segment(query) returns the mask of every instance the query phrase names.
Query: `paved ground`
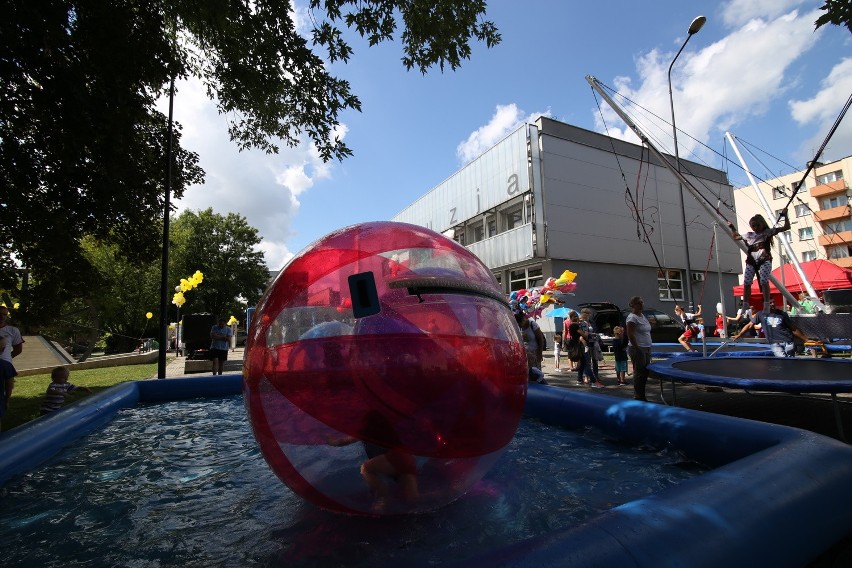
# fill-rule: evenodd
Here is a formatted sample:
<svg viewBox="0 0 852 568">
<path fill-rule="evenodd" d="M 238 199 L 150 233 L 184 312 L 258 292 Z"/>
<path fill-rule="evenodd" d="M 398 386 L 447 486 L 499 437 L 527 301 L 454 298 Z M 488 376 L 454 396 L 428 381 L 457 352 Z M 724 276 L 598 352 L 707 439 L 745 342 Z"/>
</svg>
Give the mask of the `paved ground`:
<svg viewBox="0 0 852 568">
<path fill-rule="evenodd" d="M 211 375 L 212 363 L 206 364 L 207 370 L 204 372 L 186 372 L 186 358 L 181 355 L 168 362 L 166 369 L 166 378 L 174 378 L 186 376 L 190 376 Z M 237 373 L 242 371 L 242 367 L 244 352 L 244 347 L 238 347 L 233 351 L 229 351 L 228 355 L 228 359 L 225 364 L 224 373 Z M 169 352 L 168 357 L 172 357 L 174 352 Z"/>
<path fill-rule="evenodd" d="M 751 394 L 735 389 L 717 389 L 709 391 L 704 386 L 678 384 L 676 388 L 677 406 L 697 410 L 791 426 L 809 430 L 840 439 L 832 404 L 827 395 L 816 400 L 807 397 L 779 394 Z M 554 369 L 554 359 L 551 353 L 546 353 L 543 368 L 546 378 L 551 385 L 563 388 L 584 390 L 605 396 L 633 398 L 632 380 L 630 386 L 617 386 L 612 362 L 604 362 L 600 374 L 602 382 L 607 386 L 603 389 L 595 389 L 585 386 L 577 386 L 576 373 L 568 372 L 559 372 Z M 646 391 L 648 401 L 660 404 L 672 404 L 671 383 L 665 381 L 662 393 L 659 380 L 650 377 Z M 852 440 L 852 403 L 852 396 L 840 395 L 840 400 L 847 402 L 839 405 L 842 423 L 848 439 Z M 571 363 L 564 358 L 560 363 L 563 369 L 568 369 Z"/>
</svg>

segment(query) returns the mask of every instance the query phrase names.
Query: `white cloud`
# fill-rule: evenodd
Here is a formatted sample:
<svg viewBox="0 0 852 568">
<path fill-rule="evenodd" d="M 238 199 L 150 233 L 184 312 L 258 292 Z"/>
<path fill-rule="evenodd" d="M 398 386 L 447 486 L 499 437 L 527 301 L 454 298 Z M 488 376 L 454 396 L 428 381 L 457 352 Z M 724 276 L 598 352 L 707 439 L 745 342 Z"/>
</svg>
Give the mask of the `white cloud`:
<svg viewBox="0 0 852 568">
<path fill-rule="evenodd" d="M 490 121 L 470 134 L 467 139 L 457 146 L 456 155 L 461 163 L 465 164 L 476 158 L 493 146 L 522 123 L 531 122 L 540 116 L 551 116 L 550 111 L 534 113 L 524 116 L 522 111 L 515 103 L 505 105 L 497 105 L 495 112 Z"/>
<path fill-rule="evenodd" d="M 792 116 L 797 123 L 804 125 L 814 123 L 818 124 L 818 134 L 802 144 L 802 153 L 813 154 L 822 144 L 836 120 L 843 106 L 852 92 L 852 58 L 846 58 L 831 69 L 829 75 L 822 80 L 819 91 L 810 99 L 800 101 L 794 100 L 789 103 Z M 836 160 L 847 156 L 852 145 L 852 124 L 848 115 L 840 124 L 830 141 L 823 156 L 822 161 Z M 831 152 L 832 148 L 842 149 L 839 154 Z"/>
<path fill-rule="evenodd" d="M 679 130 L 704 143 L 712 138 L 718 140 L 725 130 L 733 129 L 743 120 L 765 113 L 771 104 L 783 96 L 786 88 L 797 79 L 790 75 L 791 66 L 816 43 L 820 32 L 814 32 L 813 23 L 817 16 L 817 11 L 800 14 L 796 10 L 768 19 L 755 18 L 745 7 L 764 3 L 735 1 L 729 4 L 728 13 L 733 10 L 732 6 L 743 8 L 740 20 L 745 21 L 720 40 L 701 48 L 698 34 L 681 54 L 672 72 L 672 80 L 676 122 Z M 670 119 L 671 114 L 668 90 L 668 68 L 676 53 L 654 50 L 637 58 L 638 86 L 634 88 L 631 79 L 623 77 L 615 78 L 615 87 L 618 92 L 645 107 L 657 117 L 646 115 L 644 124 L 641 116 L 637 121 L 664 152 L 673 152 Z M 608 134 L 633 141 L 637 140 L 607 106 L 602 103 Z M 693 158 L 690 154 L 699 144 L 679 133 L 678 140 L 682 157 Z M 598 130 L 603 128 L 599 115 L 595 112 Z M 776 3 L 788 7 L 796 2 Z M 775 8 L 776 2 L 767 0 Z M 777 15 L 778 10 L 768 10 Z"/>
<path fill-rule="evenodd" d="M 792 10 L 792 9 L 804 4 L 814 4 L 803 0 L 732 0 L 725 5 L 721 10 L 723 22 L 730 27 L 738 27 L 753 19 L 773 19 Z"/>
<path fill-rule="evenodd" d="M 204 185 L 187 188 L 183 198 L 176 202 L 179 211 L 186 209 L 199 210 L 212 207 L 214 211 L 224 215 L 231 212 L 242 214 L 249 224 L 259 230 L 262 241 L 258 248 L 264 253 L 267 266 L 277 269 L 293 256 L 285 244 L 292 235 L 291 224 L 300 207 L 299 196 L 313 186 L 317 180 L 330 177 L 330 165 L 323 163 L 313 145 L 305 143 L 294 149 L 281 144 L 279 154 L 270 155 L 258 150 L 239 151 L 228 135 L 226 118 L 219 114 L 214 103 L 208 99 L 199 81 L 181 82 L 175 98 L 175 118 L 183 127 L 182 146 L 199 154 L 201 167 L 207 172 Z M 348 130 L 342 125 L 336 133 L 342 139 Z"/>
</svg>

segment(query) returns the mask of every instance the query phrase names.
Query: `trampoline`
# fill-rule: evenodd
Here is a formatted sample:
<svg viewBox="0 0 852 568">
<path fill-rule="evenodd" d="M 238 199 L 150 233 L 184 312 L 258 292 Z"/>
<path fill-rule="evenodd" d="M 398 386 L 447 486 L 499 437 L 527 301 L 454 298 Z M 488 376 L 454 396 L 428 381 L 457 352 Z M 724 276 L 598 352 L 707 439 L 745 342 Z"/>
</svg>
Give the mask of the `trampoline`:
<svg viewBox="0 0 852 568">
<path fill-rule="evenodd" d="M 707 341 L 707 355 L 730 357 L 735 356 L 773 356 L 767 344 L 763 343 L 750 344 L 729 342 L 725 343 Z M 692 347 L 697 350 L 693 352 L 687 352 L 680 343 L 667 343 L 653 344 L 651 348 L 652 359 L 666 359 L 674 357 L 703 357 L 703 345 L 699 342 L 695 342 Z"/>
<path fill-rule="evenodd" d="M 852 360 L 820 359 L 808 358 L 725 357 L 721 358 L 678 358 L 652 363 L 648 369 L 661 380 L 661 397 L 663 393 L 663 380 L 671 382 L 673 403 L 677 405 L 675 384 L 679 382 L 743 390 L 749 393 L 753 391 L 800 395 L 813 394 L 829 394 L 831 398 L 838 432 L 842 440 L 846 441 L 841 419 L 837 393 L 852 393 Z"/>
</svg>

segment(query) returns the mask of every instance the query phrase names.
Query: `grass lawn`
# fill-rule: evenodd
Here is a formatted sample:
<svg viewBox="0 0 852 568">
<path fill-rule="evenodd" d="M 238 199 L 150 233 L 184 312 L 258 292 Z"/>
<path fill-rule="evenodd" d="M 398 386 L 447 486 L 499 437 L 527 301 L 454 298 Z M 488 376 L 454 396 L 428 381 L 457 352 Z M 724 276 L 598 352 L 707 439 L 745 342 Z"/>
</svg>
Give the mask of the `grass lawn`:
<svg viewBox="0 0 852 568">
<path fill-rule="evenodd" d="M 7 414 L 2 418 L 2 430 L 5 431 L 25 423 L 40 416 L 40 408 L 43 397 L 51 381 L 49 373 L 20 377 L 16 377 L 15 384 Z M 94 393 L 124 382 L 146 379 L 156 376 L 158 369 L 158 362 L 147 364 L 122 366 L 71 371 L 69 382 L 79 386 L 89 387 Z M 74 392 L 66 400 L 66 404 L 70 404 L 77 400 L 90 395 L 83 392 Z"/>
</svg>

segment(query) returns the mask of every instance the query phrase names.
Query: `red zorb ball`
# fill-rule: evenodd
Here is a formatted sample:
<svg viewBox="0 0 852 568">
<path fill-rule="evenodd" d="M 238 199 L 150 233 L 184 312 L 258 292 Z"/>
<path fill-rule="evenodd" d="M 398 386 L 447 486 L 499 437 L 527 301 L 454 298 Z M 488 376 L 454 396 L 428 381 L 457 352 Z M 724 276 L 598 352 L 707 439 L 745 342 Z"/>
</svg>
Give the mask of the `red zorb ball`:
<svg viewBox="0 0 852 568">
<path fill-rule="evenodd" d="M 528 375 L 525 351 L 511 311 L 491 272 L 474 254 L 448 238 L 416 225 L 375 221 L 336 231 L 305 249 L 284 268 L 258 304 L 247 339 L 244 372 L 245 403 L 261 452 L 278 477 L 300 496 L 324 508 L 345 512 L 383 515 L 430 511 L 455 500 L 485 475 L 513 437 L 522 414 Z"/>
</svg>

